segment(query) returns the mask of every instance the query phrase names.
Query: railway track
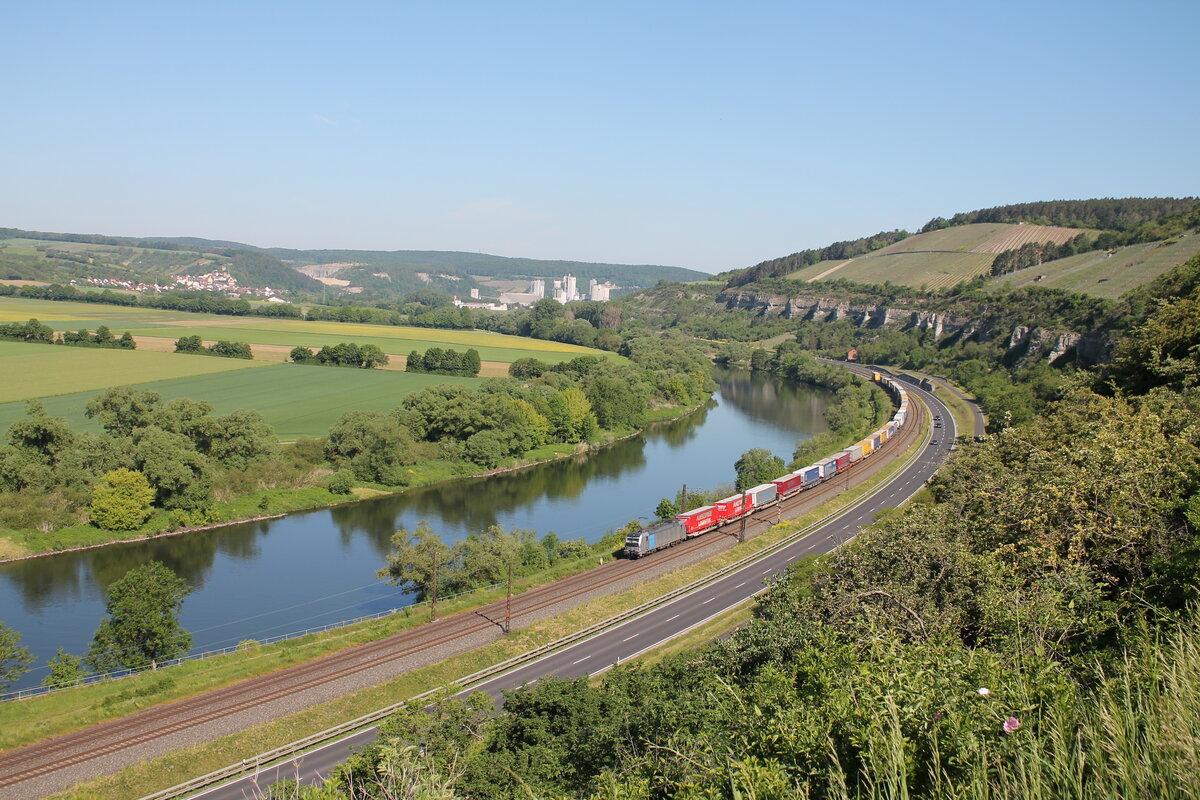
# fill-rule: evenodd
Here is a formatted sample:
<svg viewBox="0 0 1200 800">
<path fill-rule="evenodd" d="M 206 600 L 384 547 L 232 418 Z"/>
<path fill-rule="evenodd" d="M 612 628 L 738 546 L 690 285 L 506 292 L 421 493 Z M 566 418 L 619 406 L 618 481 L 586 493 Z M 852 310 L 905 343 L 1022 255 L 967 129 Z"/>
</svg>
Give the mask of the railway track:
<svg viewBox="0 0 1200 800">
<path fill-rule="evenodd" d="M 40 793 L 31 784 L 72 768 L 126 754 L 128 763 L 137 763 L 147 756 L 138 749 L 169 737 L 179 737 L 207 725 L 349 678 L 359 672 L 382 667 L 487 631 L 499 637 L 506 602 L 500 601 L 428 623 L 378 641 L 363 644 L 288 668 L 0 754 L 0 789 L 6 797 L 37 797 Z M 721 540 L 739 534 L 740 520 L 636 561 L 614 560 L 596 568 L 512 596 L 512 617 L 515 621 L 631 581 L 650 572 L 661 573 L 676 564 L 689 563 L 701 549 L 719 549 Z M 846 488 L 863 483 L 904 451 L 920 435 L 922 424 L 910 424 L 875 457 L 863 463 L 845 478 L 840 477 L 787 499 L 781 505 L 747 518 L 746 533 L 748 537 L 772 526 L 778 519 L 798 516 L 828 500 Z"/>
</svg>

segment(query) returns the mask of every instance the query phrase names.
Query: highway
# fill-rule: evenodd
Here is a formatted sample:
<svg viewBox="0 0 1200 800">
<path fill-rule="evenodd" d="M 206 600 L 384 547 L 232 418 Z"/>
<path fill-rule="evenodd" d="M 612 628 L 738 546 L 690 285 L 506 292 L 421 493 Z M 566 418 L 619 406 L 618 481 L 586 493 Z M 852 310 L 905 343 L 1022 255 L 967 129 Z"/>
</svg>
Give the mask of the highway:
<svg viewBox="0 0 1200 800">
<path fill-rule="evenodd" d="M 947 407 L 932 394 L 905 383 L 905 389 L 926 404 L 931 416 L 940 416 L 944 428 L 935 429 L 916 460 L 891 480 L 888 486 L 806 536 L 744 567 L 692 592 L 605 631 L 467 689 L 484 691 L 502 703 L 502 692 L 551 676 L 567 678 L 596 674 L 665 643 L 746 600 L 763 588 L 764 583 L 804 556 L 828 553 L 852 538 L 881 511 L 898 506 L 920 490 L 945 459 L 956 437 L 955 423 Z M 269 768 L 194 796 L 212 800 L 242 800 L 259 797 L 269 784 L 285 778 L 317 783 L 348 756 L 350 747 L 359 747 L 374 740 L 374 727 Z"/>
</svg>

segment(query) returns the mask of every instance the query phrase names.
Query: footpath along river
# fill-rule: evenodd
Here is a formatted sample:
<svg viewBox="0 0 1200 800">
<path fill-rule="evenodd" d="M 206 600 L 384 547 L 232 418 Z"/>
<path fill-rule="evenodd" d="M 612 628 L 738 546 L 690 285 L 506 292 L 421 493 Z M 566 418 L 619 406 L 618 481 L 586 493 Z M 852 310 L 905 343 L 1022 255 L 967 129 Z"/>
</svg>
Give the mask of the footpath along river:
<svg viewBox="0 0 1200 800">
<path fill-rule="evenodd" d="M 154 558 L 166 564 L 195 588 L 184 602 L 181 622 L 194 636 L 194 651 L 203 651 L 306 629 L 406 605 L 413 599 L 374 577 L 389 548 L 391 535 L 400 525 L 411 529 L 424 520 L 449 543 L 494 524 L 592 541 L 632 520 L 651 517 L 660 497 L 673 496 L 683 483 L 702 489 L 734 482 L 733 462 L 749 447 L 765 447 L 789 461 L 795 442 L 826 429 L 822 412 L 833 396 L 827 391 L 793 386 L 744 372 L 719 370 L 715 375 L 720 388 L 708 408 L 586 456 L 481 479 L 463 480 L 329 509 L 294 514 L 282 518 L 0 565 L 0 620 L 18 632 L 39 662 L 12 689 L 37 685 L 47 673 L 46 661 L 61 647 L 72 654 L 84 654 L 102 615 L 105 588 L 131 568 Z"/>
</svg>

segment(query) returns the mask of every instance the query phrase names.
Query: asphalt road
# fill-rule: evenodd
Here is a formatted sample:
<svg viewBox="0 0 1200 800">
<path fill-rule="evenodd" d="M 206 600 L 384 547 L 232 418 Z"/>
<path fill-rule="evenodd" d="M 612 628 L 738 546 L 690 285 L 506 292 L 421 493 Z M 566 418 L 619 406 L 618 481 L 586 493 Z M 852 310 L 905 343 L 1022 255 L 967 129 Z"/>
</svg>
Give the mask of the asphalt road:
<svg viewBox="0 0 1200 800">
<path fill-rule="evenodd" d="M 831 552 L 873 522 L 879 512 L 899 505 L 916 493 L 935 472 L 948 454 L 956 435 L 954 420 L 947 407 L 931 394 L 905 383 L 905 390 L 919 397 L 930 410 L 931 416 L 940 416 L 944 428 L 934 428 L 932 438 L 918 458 L 883 489 L 858 506 L 805 537 L 741 569 L 677 599 L 608 630 L 474 686 L 469 691 L 483 690 L 501 703 L 503 692 L 550 676 L 568 678 L 595 674 L 669 641 L 742 602 L 763 588 L 765 582 L 804 556 Z M 286 762 L 196 795 L 207 800 L 243 800 L 260 797 L 267 785 L 288 778 L 317 784 L 348 756 L 350 749 L 372 742 L 376 736 L 374 727 Z"/>
</svg>

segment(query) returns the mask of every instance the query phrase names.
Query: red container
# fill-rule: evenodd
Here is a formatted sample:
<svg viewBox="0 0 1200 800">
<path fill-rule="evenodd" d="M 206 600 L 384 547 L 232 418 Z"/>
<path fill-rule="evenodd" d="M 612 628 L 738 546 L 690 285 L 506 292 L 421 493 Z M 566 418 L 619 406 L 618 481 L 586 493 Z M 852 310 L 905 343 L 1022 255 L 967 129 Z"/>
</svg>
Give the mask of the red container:
<svg viewBox="0 0 1200 800">
<path fill-rule="evenodd" d="M 723 499 L 714 503 L 714 507 L 717 511 L 718 515 L 718 519 L 722 522 L 739 517 L 748 508 L 747 500 L 744 495 L 738 494 Z"/>
<path fill-rule="evenodd" d="M 677 515 L 676 519 L 682 523 L 688 535 L 692 535 L 715 526 L 719 521 L 715 506 L 705 506 Z"/>
<path fill-rule="evenodd" d="M 851 464 L 851 458 L 849 452 L 843 452 L 843 453 L 838 454 L 836 465 L 837 471 L 839 474 L 849 468 Z"/>
<path fill-rule="evenodd" d="M 782 496 L 797 490 L 803 486 L 803 477 L 800 471 L 778 478 L 773 481 L 777 488 L 778 493 Z"/>
</svg>

